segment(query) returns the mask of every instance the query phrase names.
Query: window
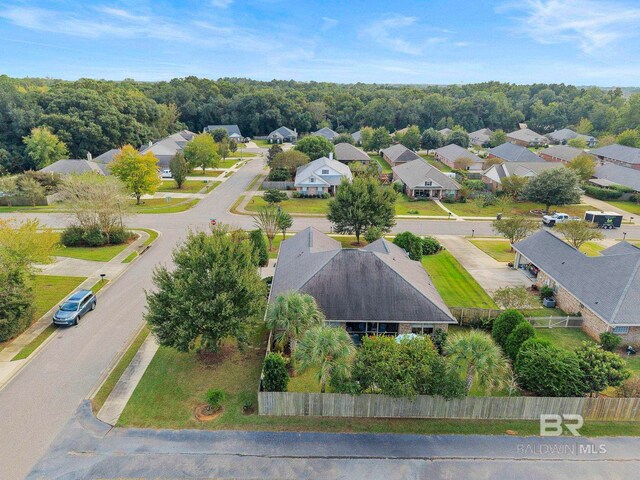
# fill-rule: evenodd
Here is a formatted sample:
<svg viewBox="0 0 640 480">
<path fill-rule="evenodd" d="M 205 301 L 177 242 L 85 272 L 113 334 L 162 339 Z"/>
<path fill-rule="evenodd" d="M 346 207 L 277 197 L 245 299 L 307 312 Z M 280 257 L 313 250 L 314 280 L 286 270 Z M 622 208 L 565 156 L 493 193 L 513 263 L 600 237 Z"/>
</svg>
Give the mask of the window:
<svg viewBox="0 0 640 480">
<path fill-rule="evenodd" d="M 306 192 L 307 191 L 307 187 L 302 187 L 302 192 Z"/>
<path fill-rule="evenodd" d="M 314 183 L 315 182 L 315 178 L 314 177 L 310 177 L 309 180 L 310 183 Z"/>
<path fill-rule="evenodd" d="M 327 169 L 323 169 L 322 172 L 323 175 L 327 175 L 329 174 L 329 170 Z"/>
<path fill-rule="evenodd" d="M 629 327 L 627 326 L 616 326 L 615 328 L 614 326 L 613 332 L 614 334 L 621 335 L 628 334 L 629 332 Z"/>
<path fill-rule="evenodd" d="M 432 181 L 425 181 L 424 185 L 427 186 L 432 186 Z"/>
<path fill-rule="evenodd" d="M 434 326 L 431 324 L 412 324 L 411 332 L 418 335 L 428 335 L 433 333 L 434 331 Z"/>
</svg>

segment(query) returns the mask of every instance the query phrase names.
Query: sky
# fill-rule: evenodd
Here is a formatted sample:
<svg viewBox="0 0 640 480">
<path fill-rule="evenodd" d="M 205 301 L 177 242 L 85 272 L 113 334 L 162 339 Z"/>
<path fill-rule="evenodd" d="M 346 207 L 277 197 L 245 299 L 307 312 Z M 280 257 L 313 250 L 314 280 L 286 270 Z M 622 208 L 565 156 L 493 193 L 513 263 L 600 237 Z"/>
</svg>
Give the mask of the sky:
<svg viewBox="0 0 640 480">
<path fill-rule="evenodd" d="M 0 1 L 0 74 L 21 77 L 133 79 L 145 81 L 164 80 L 192 75 L 205 78 L 246 77 L 261 80 L 283 80 L 412 84 L 459 84 L 494 80 L 517 83 L 563 83 L 604 86 L 640 86 L 640 0 L 394 0 L 338 0 L 312 1 L 280 0 L 148 0 L 92 1 L 59 0 Z"/>
</svg>

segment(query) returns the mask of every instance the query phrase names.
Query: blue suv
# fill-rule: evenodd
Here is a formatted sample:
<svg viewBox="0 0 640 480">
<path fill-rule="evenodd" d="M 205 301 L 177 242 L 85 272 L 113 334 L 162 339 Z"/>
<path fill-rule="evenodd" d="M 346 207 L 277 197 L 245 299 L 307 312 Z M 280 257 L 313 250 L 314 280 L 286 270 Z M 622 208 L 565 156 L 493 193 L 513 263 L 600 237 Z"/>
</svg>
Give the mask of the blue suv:
<svg viewBox="0 0 640 480">
<path fill-rule="evenodd" d="M 97 300 L 92 291 L 88 290 L 80 290 L 67 299 L 60 307 L 53 317 L 53 323 L 56 325 L 77 325 L 82 316 L 95 308 Z"/>
</svg>

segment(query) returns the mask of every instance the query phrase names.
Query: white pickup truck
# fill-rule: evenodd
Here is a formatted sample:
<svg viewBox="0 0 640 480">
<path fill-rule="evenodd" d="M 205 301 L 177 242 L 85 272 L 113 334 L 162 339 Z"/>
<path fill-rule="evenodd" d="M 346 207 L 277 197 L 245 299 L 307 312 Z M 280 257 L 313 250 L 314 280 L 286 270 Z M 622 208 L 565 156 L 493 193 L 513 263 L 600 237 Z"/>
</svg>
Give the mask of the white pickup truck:
<svg viewBox="0 0 640 480">
<path fill-rule="evenodd" d="M 544 225 L 551 227 L 559 223 L 563 223 L 569 221 L 575 220 L 579 220 L 579 217 L 572 217 L 565 213 L 555 213 L 551 215 L 545 215 L 541 218 Z"/>
</svg>

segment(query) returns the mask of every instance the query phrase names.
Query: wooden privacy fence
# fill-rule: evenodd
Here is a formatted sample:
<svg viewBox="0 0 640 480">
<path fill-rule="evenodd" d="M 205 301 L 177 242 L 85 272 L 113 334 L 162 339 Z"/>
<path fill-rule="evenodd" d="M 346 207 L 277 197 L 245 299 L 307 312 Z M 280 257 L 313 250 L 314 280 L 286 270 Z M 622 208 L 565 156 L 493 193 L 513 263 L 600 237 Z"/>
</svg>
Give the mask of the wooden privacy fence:
<svg viewBox="0 0 640 480">
<path fill-rule="evenodd" d="M 587 420 L 640 420 L 640 398 L 591 398 L 577 397 L 573 398 L 553 397 L 469 397 L 447 400 L 443 397 L 431 396 L 419 396 L 412 398 L 397 398 L 384 395 L 367 394 L 359 395 L 283 392 L 258 392 L 259 415 L 292 416 L 359 417 L 364 418 L 442 418 L 451 419 L 538 420 L 542 414 L 580 414 Z"/>
</svg>

